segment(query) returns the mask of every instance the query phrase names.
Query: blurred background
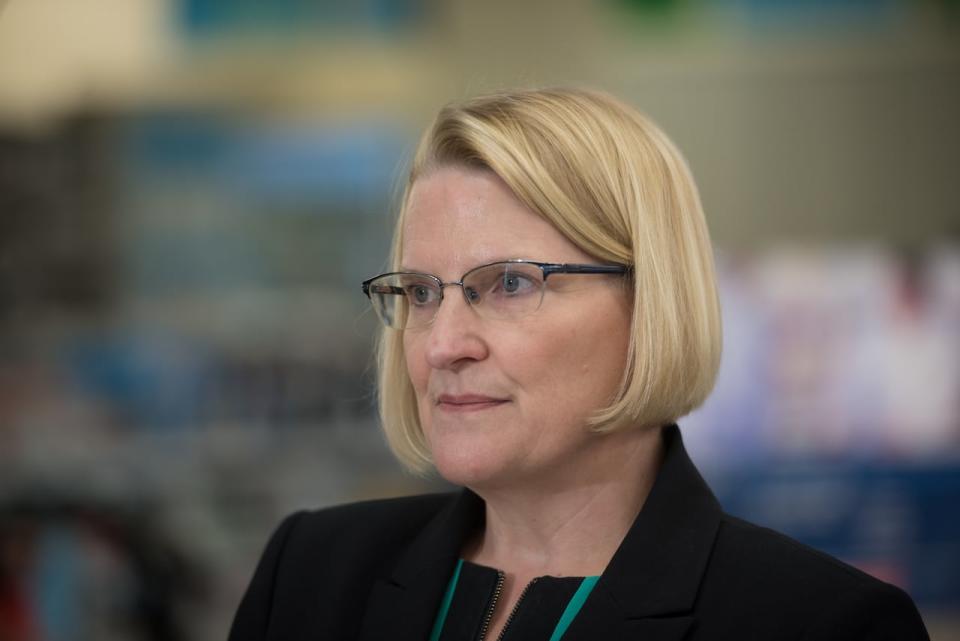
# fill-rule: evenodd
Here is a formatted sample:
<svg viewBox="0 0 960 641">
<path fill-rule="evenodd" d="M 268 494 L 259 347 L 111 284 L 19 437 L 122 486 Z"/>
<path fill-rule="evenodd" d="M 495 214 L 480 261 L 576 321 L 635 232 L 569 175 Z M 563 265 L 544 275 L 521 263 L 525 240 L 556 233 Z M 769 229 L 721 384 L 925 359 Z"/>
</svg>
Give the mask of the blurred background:
<svg viewBox="0 0 960 641">
<path fill-rule="evenodd" d="M 960 5 L 956 0 L 485 0 L 0 0 L 0 638 L 4 641 L 221 640 L 268 535 L 290 510 L 443 487 L 402 473 L 386 451 L 374 414 L 371 349 L 375 326 L 358 283 L 383 269 L 398 185 L 418 134 L 442 103 L 496 88 L 548 84 L 586 85 L 610 90 L 652 115 L 684 150 L 698 179 L 718 253 L 726 344 L 720 381 L 707 406 L 681 422 L 691 450 L 729 512 L 789 533 L 907 589 L 918 602 L 935 641 L 960 639 Z"/>
</svg>

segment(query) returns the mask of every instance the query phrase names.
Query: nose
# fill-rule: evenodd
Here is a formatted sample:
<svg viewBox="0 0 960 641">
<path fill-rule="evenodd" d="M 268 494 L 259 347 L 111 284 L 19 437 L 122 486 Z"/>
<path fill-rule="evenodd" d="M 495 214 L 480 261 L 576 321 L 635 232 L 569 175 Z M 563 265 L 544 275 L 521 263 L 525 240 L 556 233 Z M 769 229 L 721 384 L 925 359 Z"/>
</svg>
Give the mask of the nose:
<svg viewBox="0 0 960 641">
<path fill-rule="evenodd" d="M 461 293 L 452 288 L 447 290 L 431 324 L 427 329 L 425 356 L 428 364 L 435 369 L 457 370 L 472 362 L 485 359 L 488 354 L 488 347 L 481 333 L 481 326 L 477 314 Z"/>
</svg>

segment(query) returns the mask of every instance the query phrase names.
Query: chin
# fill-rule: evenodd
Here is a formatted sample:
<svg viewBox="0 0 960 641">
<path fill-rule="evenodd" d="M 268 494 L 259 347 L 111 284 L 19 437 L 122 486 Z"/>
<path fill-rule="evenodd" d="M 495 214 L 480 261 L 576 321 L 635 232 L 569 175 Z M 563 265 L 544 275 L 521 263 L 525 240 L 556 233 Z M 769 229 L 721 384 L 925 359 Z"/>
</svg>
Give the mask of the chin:
<svg viewBox="0 0 960 641">
<path fill-rule="evenodd" d="M 510 466 L 504 458 L 492 452 L 478 451 L 472 448 L 461 448 L 441 447 L 435 449 L 433 455 L 434 464 L 441 477 L 453 484 L 467 487 L 474 489 L 498 485 L 504 482 L 512 476 Z"/>
</svg>

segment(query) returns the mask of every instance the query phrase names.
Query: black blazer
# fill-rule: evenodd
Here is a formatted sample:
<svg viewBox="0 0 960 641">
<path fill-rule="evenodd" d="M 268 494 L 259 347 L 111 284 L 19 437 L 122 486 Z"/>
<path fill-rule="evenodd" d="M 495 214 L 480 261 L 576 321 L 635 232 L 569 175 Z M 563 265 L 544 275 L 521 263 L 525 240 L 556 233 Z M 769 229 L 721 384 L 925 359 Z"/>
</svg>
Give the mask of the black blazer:
<svg viewBox="0 0 960 641">
<path fill-rule="evenodd" d="M 726 515 L 688 457 L 676 426 L 664 428 L 665 459 L 648 499 L 617 552 L 562 641 L 827 640 L 929 640 L 914 604 L 903 591 L 779 534 Z M 458 494 L 421 496 L 365 502 L 292 515 L 283 522 L 270 541 L 236 615 L 229 641 L 303 640 L 426 641 L 464 540 L 483 522 L 483 500 L 466 489 Z"/>
</svg>

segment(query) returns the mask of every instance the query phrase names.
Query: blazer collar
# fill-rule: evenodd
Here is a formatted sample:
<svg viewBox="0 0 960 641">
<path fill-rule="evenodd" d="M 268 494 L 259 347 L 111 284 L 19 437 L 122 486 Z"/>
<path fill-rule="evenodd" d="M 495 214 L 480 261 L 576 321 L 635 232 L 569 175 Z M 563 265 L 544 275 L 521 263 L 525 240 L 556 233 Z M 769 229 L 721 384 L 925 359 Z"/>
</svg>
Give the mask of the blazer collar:
<svg viewBox="0 0 960 641">
<path fill-rule="evenodd" d="M 451 502 L 435 516 L 403 552 L 390 576 L 375 582 L 368 600 L 359 637 L 359 641 L 380 641 L 387 639 L 422 641 L 428 638 L 443 594 L 465 542 L 484 520 L 484 503 L 477 495 L 466 489 L 452 497 Z"/>
<path fill-rule="evenodd" d="M 598 586 L 603 585 L 631 617 L 661 616 L 691 610 L 723 516 L 719 504 L 686 453 L 678 428 L 673 425 L 664 428 L 665 457 L 653 487 L 634 523 L 604 573 Z"/>
<path fill-rule="evenodd" d="M 720 506 L 687 455 L 677 426 L 663 427 L 664 460 L 646 502 L 585 605 L 565 636 L 564 641 L 583 639 L 680 639 L 692 623 L 691 612 L 722 517 Z M 389 578 L 375 584 L 366 612 L 361 639 L 427 639 L 437 608 L 464 542 L 484 521 L 484 501 L 468 490 L 463 490 L 440 512 L 408 546 Z"/>
</svg>

